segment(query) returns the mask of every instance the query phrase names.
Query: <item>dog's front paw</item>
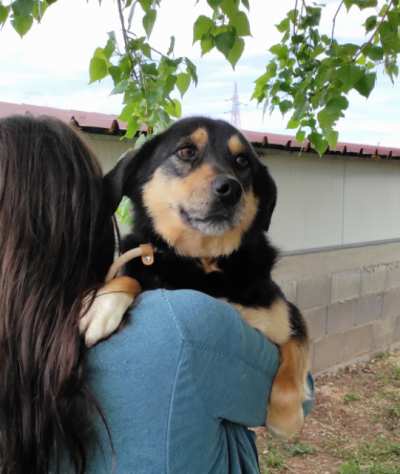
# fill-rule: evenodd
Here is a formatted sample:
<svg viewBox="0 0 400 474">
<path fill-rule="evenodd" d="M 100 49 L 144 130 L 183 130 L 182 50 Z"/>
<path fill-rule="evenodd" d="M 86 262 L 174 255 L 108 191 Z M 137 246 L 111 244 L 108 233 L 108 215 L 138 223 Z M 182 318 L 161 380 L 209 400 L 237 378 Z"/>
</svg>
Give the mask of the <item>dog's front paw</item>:
<svg viewBox="0 0 400 474">
<path fill-rule="evenodd" d="M 79 328 L 80 332 L 84 337 L 86 346 L 90 347 L 100 341 L 108 337 L 117 330 L 121 323 L 125 313 L 132 303 L 134 298 L 130 295 L 125 293 L 110 293 L 97 296 L 91 306 L 84 316 L 79 320 Z"/>
<path fill-rule="evenodd" d="M 303 389 L 295 384 L 289 382 L 282 377 L 280 379 L 279 374 L 273 383 L 267 417 L 267 428 L 275 435 L 288 439 L 299 433 L 304 423 L 304 417 L 302 400 L 303 398 Z"/>
<path fill-rule="evenodd" d="M 135 297 L 141 290 L 140 284 L 133 278 L 122 276 L 114 279 L 109 282 L 100 289 L 90 307 L 86 309 L 84 304 L 83 316 L 80 318 L 79 325 L 80 334 L 84 336 L 86 346 L 90 347 L 100 341 L 108 337 L 117 330 L 121 323 L 126 312 L 131 305 Z"/>
</svg>

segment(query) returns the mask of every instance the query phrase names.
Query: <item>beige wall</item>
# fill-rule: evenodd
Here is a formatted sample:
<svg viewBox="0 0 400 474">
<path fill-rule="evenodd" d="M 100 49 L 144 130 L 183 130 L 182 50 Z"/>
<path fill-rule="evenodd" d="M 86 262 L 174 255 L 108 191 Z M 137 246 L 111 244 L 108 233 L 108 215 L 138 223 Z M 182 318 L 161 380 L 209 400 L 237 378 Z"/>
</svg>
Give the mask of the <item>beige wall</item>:
<svg viewBox="0 0 400 474">
<path fill-rule="evenodd" d="M 121 138 L 117 136 L 112 136 L 82 133 L 83 138 L 99 159 L 104 172 L 108 172 L 115 164 L 120 156 L 133 146 L 132 141 L 126 140 L 121 140 Z"/>
</svg>

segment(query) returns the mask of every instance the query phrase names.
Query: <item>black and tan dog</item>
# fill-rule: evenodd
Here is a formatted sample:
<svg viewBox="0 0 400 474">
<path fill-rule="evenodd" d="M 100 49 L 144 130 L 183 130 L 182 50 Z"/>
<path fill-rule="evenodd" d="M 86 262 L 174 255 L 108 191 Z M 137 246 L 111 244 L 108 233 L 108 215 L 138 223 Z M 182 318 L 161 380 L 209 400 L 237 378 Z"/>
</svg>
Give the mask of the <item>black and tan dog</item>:
<svg viewBox="0 0 400 474">
<path fill-rule="evenodd" d="M 111 192 L 110 199 L 115 206 L 123 195 L 127 195 L 134 204 L 134 232 L 126 238 L 123 244 L 125 250 L 149 242 L 156 250 L 154 265 L 146 266 L 136 259 L 127 265 L 126 273 L 136 278 L 144 289 L 166 288 L 171 289 L 189 288 L 201 291 L 218 298 L 223 298 L 235 305 L 245 320 L 280 347 L 281 364 L 273 385 L 268 414 L 267 424 L 273 431 L 288 437 L 301 429 L 303 421 L 302 403 L 306 397 L 306 377 L 308 369 L 308 339 L 305 323 L 298 309 L 286 299 L 279 287 L 270 278 L 277 254 L 266 237 L 277 196 L 276 186 L 267 169 L 260 161 L 252 147 L 240 132 L 226 122 L 199 117 L 182 120 L 144 144 L 140 151 L 126 155 L 105 178 Z"/>
</svg>

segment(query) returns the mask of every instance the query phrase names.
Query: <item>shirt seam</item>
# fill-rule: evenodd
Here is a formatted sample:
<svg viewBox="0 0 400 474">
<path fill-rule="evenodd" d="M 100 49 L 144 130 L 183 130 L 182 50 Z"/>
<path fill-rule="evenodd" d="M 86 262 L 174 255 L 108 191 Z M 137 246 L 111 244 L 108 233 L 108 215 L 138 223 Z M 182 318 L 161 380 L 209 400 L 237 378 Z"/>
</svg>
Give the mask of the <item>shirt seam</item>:
<svg viewBox="0 0 400 474">
<path fill-rule="evenodd" d="M 165 449 L 166 469 L 166 473 L 169 474 L 170 472 L 170 448 L 169 450 L 170 441 L 169 437 L 171 425 L 173 406 L 176 388 L 179 371 L 182 361 L 182 356 L 184 340 L 183 339 L 181 330 L 178 326 L 172 306 L 166 296 L 165 291 L 162 290 L 162 296 L 167 304 L 168 310 L 178 329 L 181 337 L 181 346 L 179 352 L 172 386 L 170 399 L 169 404 L 167 424 L 166 428 L 165 437 Z"/>
</svg>

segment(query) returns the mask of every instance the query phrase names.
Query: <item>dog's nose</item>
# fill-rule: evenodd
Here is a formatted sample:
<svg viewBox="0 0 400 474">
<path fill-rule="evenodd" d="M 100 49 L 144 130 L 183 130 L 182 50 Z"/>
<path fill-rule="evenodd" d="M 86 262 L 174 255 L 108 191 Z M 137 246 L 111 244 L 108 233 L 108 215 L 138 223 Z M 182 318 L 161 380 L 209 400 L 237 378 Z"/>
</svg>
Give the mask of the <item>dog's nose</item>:
<svg viewBox="0 0 400 474">
<path fill-rule="evenodd" d="M 214 180 L 212 184 L 212 188 L 214 195 L 218 197 L 224 204 L 231 205 L 235 205 L 239 200 L 242 194 L 242 188 L 240 184 L 236 179 L 224 176 L 217 176 Z"/>
</svg>

